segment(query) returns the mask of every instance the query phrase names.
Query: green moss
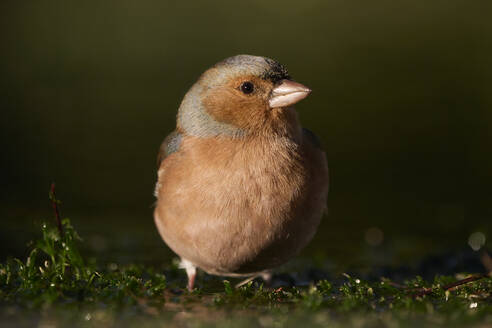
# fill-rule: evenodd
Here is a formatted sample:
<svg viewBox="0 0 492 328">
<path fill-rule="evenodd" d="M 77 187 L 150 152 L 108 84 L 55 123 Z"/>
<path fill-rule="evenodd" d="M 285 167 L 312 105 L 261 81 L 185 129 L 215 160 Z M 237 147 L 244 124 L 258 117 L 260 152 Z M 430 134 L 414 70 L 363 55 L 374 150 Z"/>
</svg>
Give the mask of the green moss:
<svg viewBox="0 0 492 328">
<path fill-rule="evenodd" d="M 56 228 L 43 223 L 42 230 L 42 238 L 34 243 L 30 254 L 24 262 L 18 259 L 10 259 L 5 263 L 0 264 L 0 283 L 1 287 L 0 300 L 5 304 L 14 304 L 31 308 L 44 308 L 55 303 L 60 304 L 73 303 L 82 304 L 87 303 L 102 302 L 114 305 L 136 304 L 139 298 L 160 300 L 162 293 L 166 287 L 166 279 L 163 274 L 152 269 L 134 265 L 119 269 L 97 270 L 95 264 L 84 261 L 78 250 L 77 243 L 82 241 L 66 218 L 62 223 L 63 235 Z"/>
<path fill-rule="evenodd" d="M 379 281 L 366 281 L 345 274 L 342 282 L 337 284 L 324 280 L 307 287 L 266 288 L 256 282 L 251 282 L 239 288 L 234 288 L 230 281 L 224 280 L 222 290 L 211 292 L 199 289 L 191 293 L 184 290 L 184 274 L 174 265 L 161 269 L 136 265 L 122 266 L 112 264 L 105 268 L 83 258 L 78 250 L 81 240 L 69 220 L 65 218 L 62 222 L 62 234 L 57 227 L 43 224 L 41 238 L 32 244 L 29 255 L 26 260 L 10 259 L 0 265 L 0 323 L 14 320 L 20 324 L 25 321 L 27 326 L 49 320 L 62 324 L 104 326 L 153 326 L 163 322 L 180 325 L 184 322 L 197 327 L 206 326 L 236 327 L 256 325 L 270 327 L 310 326 L 314 327 L 330 325 L 343 327 L 348 325 L 379 326 L 446 325 L 451 326 L 487 325 L 492 323 L 492 279 L 484 278 L 447 291 L 442 288 L 462 277 L 437 276 L 431 283 L 418 276 L 400 285 L 383 278 Z"/>
</svg>

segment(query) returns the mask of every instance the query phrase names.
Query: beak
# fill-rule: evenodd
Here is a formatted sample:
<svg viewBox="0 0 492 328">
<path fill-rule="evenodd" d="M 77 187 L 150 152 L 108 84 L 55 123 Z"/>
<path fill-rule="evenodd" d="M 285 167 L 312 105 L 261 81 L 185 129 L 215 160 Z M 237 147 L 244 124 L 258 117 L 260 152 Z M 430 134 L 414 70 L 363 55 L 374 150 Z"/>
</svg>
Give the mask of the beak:
<svg viewBox="0 0 492 328">
<path fill-rule="evenodd" d="M 273 89 L 269 103 L 270 108 L 286 107 L 292 105 L 298 102 L 306 97 L 311 93 L 311 89 L 299 83 L 289 80 L 284 79 Z"/>
</svg>

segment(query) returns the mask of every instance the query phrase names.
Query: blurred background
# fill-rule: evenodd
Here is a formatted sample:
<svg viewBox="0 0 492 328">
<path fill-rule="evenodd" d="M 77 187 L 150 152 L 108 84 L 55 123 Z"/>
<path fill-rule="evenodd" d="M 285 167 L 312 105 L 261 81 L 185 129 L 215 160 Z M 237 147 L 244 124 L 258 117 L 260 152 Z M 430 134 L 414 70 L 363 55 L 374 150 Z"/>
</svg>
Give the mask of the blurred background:
<svg viewBox="0 0 492 328">
<path fill-rule="evenodd" d="M 120 0 L 67 2 L 6 0 L 0 3 L 0 184 L 0 258 L 26 255 L 26 244 L 38 235 L 40 222 L 53 219 L 48 199 L 49 184 L 55 180 L 63 217 L 68 215 L 85 240 L 86 251 L 104 262 L 168 263 L 174 255 L 160 240 L 152 219 L 153 189 L 156 177 L 156 153 L 163 138 L 174 129 L 176 112 L 183 95 L 205 69 L 227 57 L 242 53 L 272 57 L 287 66 L 293 77 L 315 91 L 297 106 L 303 125 L 316 132 L 325 146 L 332 176 L 328 212 L 313 243 L 298 257 L 335 270 L 380 266 L 407 267 L 428 256 L 491 248 L 492 230 L 492 26 L 490 1 L 351 1 L 333 0 L 279 1 L 218 1 Z"/>
</svg>

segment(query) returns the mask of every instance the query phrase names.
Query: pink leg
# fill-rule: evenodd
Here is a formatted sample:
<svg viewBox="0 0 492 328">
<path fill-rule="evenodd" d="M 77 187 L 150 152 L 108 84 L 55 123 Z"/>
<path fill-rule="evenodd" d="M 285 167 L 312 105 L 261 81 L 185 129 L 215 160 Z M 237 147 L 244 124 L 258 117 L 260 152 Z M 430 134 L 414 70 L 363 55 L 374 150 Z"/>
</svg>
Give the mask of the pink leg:
<svg viewBox="0 0 492 328">
<path fill-rule="evenodd" d="M 238 288 L 249 283 L 251 281 L 258 277 L 260 277 L 265 281 L 265 285 L 268 286 L 271 284 L 272 277 L 272 273 L 270 271 L 266 271 L 261 273 L 260 274 L 251 276 L 235 285 L 235 288 Z"/>
<path fill-rule="evenodd" d="M 189 261 L 185 259 L 181 259 L 181 263 L 180 263 L 179 267 L 185 269 L 188 279 L 187 289 L 191 292 L 193 290 L 195 281 L 196 273 L 196 266 Z"/>
<path fill-rule="evenodd" d="M 196 275 L 196 271 L 195 273 L 189 274 L 188 275 L 188 281 L 187 288 L 189 292 L 193 291 L 194 285 Z"/>
</svg>

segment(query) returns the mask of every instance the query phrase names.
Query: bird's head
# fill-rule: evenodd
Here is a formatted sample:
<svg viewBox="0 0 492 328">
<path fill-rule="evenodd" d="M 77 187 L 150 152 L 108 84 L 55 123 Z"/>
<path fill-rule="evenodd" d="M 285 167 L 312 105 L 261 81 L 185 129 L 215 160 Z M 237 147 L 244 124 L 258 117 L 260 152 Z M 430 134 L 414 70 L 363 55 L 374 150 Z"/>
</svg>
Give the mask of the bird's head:
<svg viewBox="0 0 492 328">
<path fill-rule="evenodd" d="M 189 134 L 199 136 L 211 136 L 226 135 L 235 137 L 251 134 L 268 132 L 283 125 L 292 124 L 298 124 L 295 113 L 292 108 L 294 104 L 303 99 L 311 92 L 309 88 L 292 80 L 284 66 L 269 58 L 246 55 L 239 55 L 225 59 L 206 71 L 192 87 L 185 96 L 178 112 L 178 127 Z"/>
</svg>

